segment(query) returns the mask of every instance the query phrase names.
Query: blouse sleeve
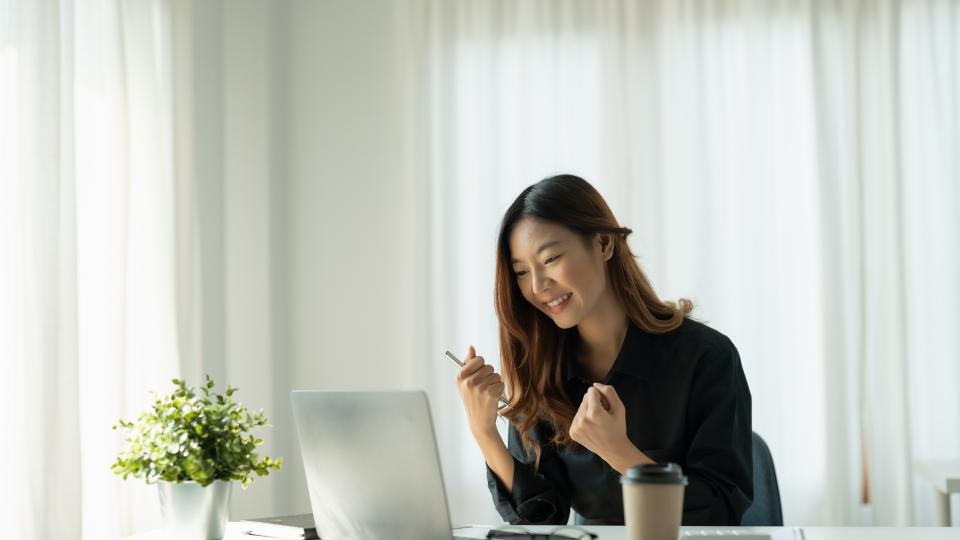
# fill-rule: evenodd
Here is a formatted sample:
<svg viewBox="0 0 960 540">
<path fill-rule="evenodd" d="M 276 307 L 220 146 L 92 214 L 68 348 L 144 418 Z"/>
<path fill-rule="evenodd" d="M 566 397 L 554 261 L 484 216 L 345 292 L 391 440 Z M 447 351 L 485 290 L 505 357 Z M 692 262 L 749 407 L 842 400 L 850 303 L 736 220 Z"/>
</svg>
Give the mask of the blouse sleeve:
<svg viewBox="0 0 960 540">
<path fill-rule="evenodd" d="M 686 460 L 688 483 L 685 490 L 683 517 L 683 525 L 739 525 L 742 515 L 751 504 L 753 495 L 751 404 L 751 397 L 737 350 L 728 339 L 722 346 L 712 347 L 702 355 L 693 377 L 688 411 L 689 443 Z"/>
<path fill-rule="evenodd" d="M 505 521 L 511 524 L 552 524 L 563 525 L 567 523 L 570 509 L 570 491 L 566 481 L 565 468 L 557 453 L 556 445 L 550 443 L 542 445 L 542 453 L 538 471 L 533 471 L 534 455 L 525 456 L 518 431 L 511 422 L 508 429 L 508 449 L 514 460 L 514 473 L 512 481 L 512 491 L 508 491 L 487 464 L 486 469 L 488 483 L 497 511 Z"/>
</svg>

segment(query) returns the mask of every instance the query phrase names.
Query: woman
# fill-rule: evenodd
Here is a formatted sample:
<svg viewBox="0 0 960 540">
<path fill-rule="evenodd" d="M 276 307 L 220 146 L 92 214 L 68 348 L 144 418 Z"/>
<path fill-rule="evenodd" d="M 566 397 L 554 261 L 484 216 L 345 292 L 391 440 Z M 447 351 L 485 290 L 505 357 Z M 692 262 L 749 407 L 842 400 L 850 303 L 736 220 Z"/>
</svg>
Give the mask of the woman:
<svg viewBox="0 0 960 540">
<path fill-rule="evenodd" d="M 566 524 L 571 507 L 577 514 L 576 524 L 624 524 L 620 476 L 634 464 L 661 462 L 678 462 L 688 478 L 683 507 L 683 525 L 737 525 L 752 499 L 751 398 L 736 348 L 726 336 L 688 317 L 692 303 L 661 301 L 640 269 L 625 240 L 632 230 L 620 226 L 600 194 L 586 181 L 570 174 L 545 179 L 525 189 L 508 209 L 502 221 L 497 250 L 495 303 L 500 325 L 501 378 L 471 346 L 456 380 L 472 433 L 485 458 L 489 485 L 499 514 L 512 524 Z M 498 398 L 509 387 L 509 407 L 500 412 L 510 421 L 507 446 L 496 428 Z"/>
</svg>

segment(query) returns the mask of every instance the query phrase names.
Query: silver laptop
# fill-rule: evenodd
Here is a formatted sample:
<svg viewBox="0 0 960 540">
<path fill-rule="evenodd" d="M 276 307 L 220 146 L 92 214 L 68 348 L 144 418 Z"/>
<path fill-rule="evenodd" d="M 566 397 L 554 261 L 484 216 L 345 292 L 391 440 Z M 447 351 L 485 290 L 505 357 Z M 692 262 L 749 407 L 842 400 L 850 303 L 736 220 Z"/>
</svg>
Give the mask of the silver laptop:
<svg viewBox="0 0 960 540">
<path fill-rule="evenodd" d="M 427 396 L 421 391 L 340 392 L 294 390 L 291 395 L 313 515 L 318 534 L 324 540 L 449 540 L 454 539 Z"/>
</svg>

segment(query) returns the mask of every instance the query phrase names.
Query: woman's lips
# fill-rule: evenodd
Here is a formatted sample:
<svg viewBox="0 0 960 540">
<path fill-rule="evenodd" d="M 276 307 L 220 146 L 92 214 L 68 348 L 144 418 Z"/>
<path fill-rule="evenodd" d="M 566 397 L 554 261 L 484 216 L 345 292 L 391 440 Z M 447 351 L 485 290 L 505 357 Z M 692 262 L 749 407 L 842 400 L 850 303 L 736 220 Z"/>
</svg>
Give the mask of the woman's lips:
<svg viewBox="0 0 960 540">
<path fill-rule="evenodd" d="M 565 299 L 559 304 L 552 307 L 546 304 L 545 305 L 551 314 L 556 314 L 562 312 L 569 303 L 570 299 L 572 297 L 572 293 L 567 293 Z"/>
</svg>

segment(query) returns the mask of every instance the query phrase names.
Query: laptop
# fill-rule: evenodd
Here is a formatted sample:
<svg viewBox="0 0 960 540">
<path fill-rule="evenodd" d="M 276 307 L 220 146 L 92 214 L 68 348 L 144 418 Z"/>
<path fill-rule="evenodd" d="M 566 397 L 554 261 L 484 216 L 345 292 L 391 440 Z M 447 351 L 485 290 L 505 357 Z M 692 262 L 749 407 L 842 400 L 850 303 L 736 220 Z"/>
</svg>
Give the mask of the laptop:
<svg viewBox="0 0 960 540">
<path fill-rule="evenodd" d="M 460 540 L 453 533 L 427 395 L 422 391 L 316 391 L 294 390 L 291 396 L 313 516 L 318 535 L 325 540 Z"/>
</svg>

